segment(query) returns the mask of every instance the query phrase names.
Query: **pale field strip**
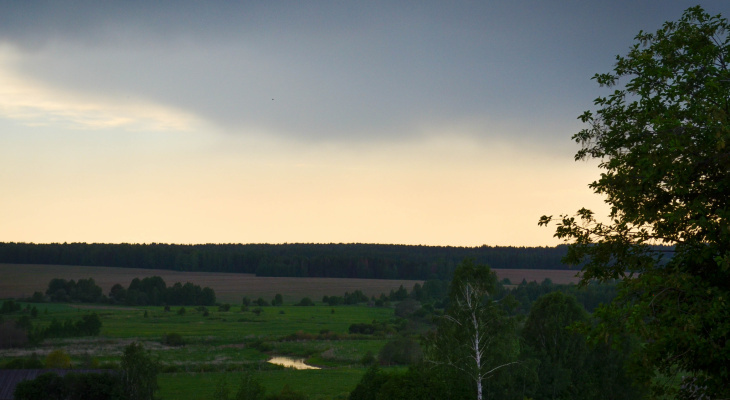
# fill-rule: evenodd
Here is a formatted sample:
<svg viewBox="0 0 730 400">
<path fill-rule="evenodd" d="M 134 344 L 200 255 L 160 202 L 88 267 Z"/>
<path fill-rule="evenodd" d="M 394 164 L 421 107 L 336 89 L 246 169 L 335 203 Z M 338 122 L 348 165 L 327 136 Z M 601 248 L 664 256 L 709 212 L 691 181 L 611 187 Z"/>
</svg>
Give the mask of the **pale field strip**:
<svg viewBox="0 0 730 400">
<path fill-rule="evenodd" d="M 210 272 L 193 272 L 147 269 L 107 267 L 21 264 L 0 264 L 0 298 L 20 298 L 29 297 L 36 291 L 44 293 L 50 280 L 54 278 L 73 280 L 92 278 L 102 289 L 104 294 L 108 294 L 114 284 L 118 283 L 126 288 L 133 279 L 160 275 L 169 287 L 178 282 L 184 283 L 188 282 L 205 287 L 210 287 L 215 291 L 218 301 L 239 304 L 243 296 L 255 299 L 261 296 L 268 301 L 277 293 L 281 293 L 286 301 L 297 301 L 304 297 L 309 297 L 318 302 L 324 295 L 342 295 L 346 292 L 362 291 L 369 296 L 378 296 L 382 293 L 388 294 L 392 290 L 397 290 L 401 284 L 410 291 L 414 284 L 424 282 L 417 280 L 355 279 L 343 278 L 256 277 L 252 274 Z M 514 285 L 519 284 L 522 280 L 542 282 L 546 277 L 559 284 L 579 282 L 576 270 L 500 269 L 493 269 L 500 280 L 507 278 Z"/>
</svg>

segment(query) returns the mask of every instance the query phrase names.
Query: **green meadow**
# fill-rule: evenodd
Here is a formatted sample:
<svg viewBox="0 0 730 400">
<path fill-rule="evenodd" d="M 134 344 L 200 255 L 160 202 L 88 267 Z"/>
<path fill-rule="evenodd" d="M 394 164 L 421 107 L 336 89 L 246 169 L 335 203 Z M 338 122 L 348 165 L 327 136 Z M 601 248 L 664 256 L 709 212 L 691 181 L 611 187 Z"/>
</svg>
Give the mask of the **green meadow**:
<svg viewBox="0 0 730 400">
<path fill-rule="evenodd" d="M 159 397 L 163 399 L 211 399 L 217 383 L 224 379 L 234 393 L 242 371 L 253 371 L 270 393 L 280 392 L 286 385 L 315 399 L 345 399 L 367 369 L 360 363 L 367 354 L 376 354 L 389 339 L 389 334 L 369 335 L 352 335 L 347 332 L 350 324 L 380 322 L 396 324 L 393 308 L 358 305 L 329 306 L 319 303 L 310 307 L 288 305 L 261 307 L 258 314 L 254 306 L 243 312 L 241 306 L 232 306 L 229 311 L 219 311 L 218 307 L 199 308 L 173 307 L 168 311 L 161 307 L 132 307 L 43 303 L 21 303 L 22 307 L 30 306 L 38 309 L 37 317 L 31 319 L 34 327 L 44 327 L 54 320 L 76 320 L 89 313 L 96 313 L 103 323 L 100 336 L 62 339 L 47 339 L 38 345 L 17 349 L 0 349 L 0 366 L 18 358 L 38 358 L 42 363 L 49 352 L 61 349 L 70 356 L 73 368 L 105 368 L 118 366 L 125 345 L 139 341 L 161 365 Z M 296 370 L 270 364 L 268 360 L 274 355 L 306 360 L 308 364 L 322 368 L 317 370 Z M 164 337 L 169 334 L 179 334 L 185 343 L 182 347 L 165 344 Z"/>
</svg>

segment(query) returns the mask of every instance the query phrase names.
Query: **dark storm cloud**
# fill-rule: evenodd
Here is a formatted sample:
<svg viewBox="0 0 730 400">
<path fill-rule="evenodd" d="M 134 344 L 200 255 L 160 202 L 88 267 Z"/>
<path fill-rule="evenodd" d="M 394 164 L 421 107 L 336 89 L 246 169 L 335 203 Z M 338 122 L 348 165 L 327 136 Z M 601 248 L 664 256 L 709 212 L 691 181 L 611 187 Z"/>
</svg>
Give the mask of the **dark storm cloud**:
<svg viewBox="0 0 730 400">
<path fill-rule="evenodd" d="M 677 18 L 689 2 L 544 2 L 540 1 L 490 2 L 240 2 L 129 2 L 4 2 L 0 9 L 0 41 L 16 46 L 25 54 L 18 68 L 26 75 L 60 88 L 156 101 L 188 111 L 235 133 L 251 127 L 304 140 L 362 140 L 413 135 L 413 126 L 461 121 L 518 121 L 536 128 L 522 134 L 539 139 L 547 133 L 539 128 L 575 118 L 596 95 L 590 75 L 609 69 L 615 54 L 624 53 L 639 29 L 653 30 L 664 20 Z M 707 11 L 720 12 L 717 2 L 711 2 Z M 496 133 L 486 129 L 480 134 L 488 136 Z"/>
</svg>

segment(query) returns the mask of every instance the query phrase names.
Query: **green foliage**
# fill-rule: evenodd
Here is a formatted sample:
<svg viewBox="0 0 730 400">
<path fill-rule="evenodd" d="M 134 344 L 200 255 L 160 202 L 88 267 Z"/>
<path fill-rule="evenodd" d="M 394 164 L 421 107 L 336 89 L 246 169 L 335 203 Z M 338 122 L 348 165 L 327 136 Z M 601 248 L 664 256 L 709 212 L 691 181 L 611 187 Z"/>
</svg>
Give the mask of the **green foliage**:
<svg viewBox="0 0 730 400">
<path fill-rule="evenodd" d="M 387 375 L 381 371 L 381 369 L 376 365 L 372 365 L 367 371 L 353 391 L 349 395 L 348 400 L 376 400 L 378 393 L 383 385 L 388 379 Z"/>
<path fill-rule="evenodd" d="M 216 381 L 212 399 L 215 400 L 230 400 L 230 389 L 228 385 L 228 381 L 225 376 L 221 375 Z"/>
<path fill-rule="evenodd" d="M 418 301 L 410 298 L 399 302 L 395 308 L 395 314 L 397 317 L 406 318 L 421 308 L 421 303 Z"/>
<path fill-rule="evenodd" d="M 299 303 L 295 304 L 298 306 L 313 306 L 315 305 L 313 301 L 308 297 L 305 297 L 301 299 Z"/>
<path fill-rule="evenodd" d="M 548 248 L 544 247 L 489 247 L 417 246 L 362 244 L 216 244 L 192 245 L 158 244 L 98 244 L 76 243 L 66 244 L 0 243 L 0 262 L 8 263 L 122 267 L 185 271 L 194 270 L 212 272 L 254 273 L 261 276 L 333 277 L 340 278 L 415 279 L 448 279 L 459 262 L 468 257 L 496 268 L 519 268 L 526 265 L 539 269 L 566 269 L 559 260 L 565 253 L 565 247 Z"/>
<path fill-rule="evenodd" d="M 489 297 L 496 288 L 496 276 L 488 266 L 476 265 L 470 260 L 465 260 L 456 268 L 449 292 L 449 306 L 443 318 L 438 323 L 437 331 L 427 338 L 427 359 L 432 362 L 459 371 L 470 378 L 478 400 L 483 398 L 483 382 L 492 378 L 499 370 L 517 363 L 518 346 L 516 340 L 514 321 L 507 317 L 506 311 Z"/>
<path fill-rule="evenodd" d="M 20 400 L 40 400 L 51 399 L 74 400 L 120 400 L 124 398 L 121 391 L 121 381 L 117 375 L 108 373 L 90 373 L 86 374 L 70 373 L 62 377 L 50 372 L 39 376 L 35 379 L 21 382 L 16 386 L 15 399 Z"/>
<path fill-rule="evenodd" d="M 529 393 L 536 398 L 571 399 L 639 399 L 642 394 L 627 375 L 625 367 L 629 348 L 618 346 L 614 348 L 606 344 L 587 345 L 586 338 L 578 328 L 589 324 L 589 316 L 573 297 L 557 291 L 543 296 L 535 302 L 522 330 L 523 359 L 538 361 L 534 369 L 537 378 L 531 386 Z"/>
<path fill-rule="evenodd" d="M 247 371 L 242 374 L 240 378 L 239 385 L 234 398 L 236 400 L 263 400 L 265 397 L 265 389 L 261 383 L 251 372 Z"/>
<path fill-rule="evenodd" d="M 279 394 L 275 394 L 267 396 L 266 397 L 267 400 L 307 400 L 308 398 L 304 393 L 297 391 L 293 390 L 289 385 L 285 385 L 281 392 Z"/>
<path fill-rule="evenodd" d="M 20 311 L 21 308 L 19 304 L 16 303 L 12 300 L 5 300 L 0 308 L 0 314 L 10 314 L 15 312 Z"/>
<path fill-rule="evenodd" d="M 370 400 L 429 399 L 438 400 L 442 399 L 457 400 L 473 398 L 473 392 L 467 389 L 470 382 L 464 379 L 463 373 L 461 376 L 453 374 L 453 370 L 446 370 L 438 368 L 428 368 L 423 365 L 412 366 L 406 372 L 385 373 L 376 364 L 369 368 L 353 391 L 349 395 L 348 400 Z"/>
<path fill-rule="evenodd" d="M 575 159 L 600 159 L 601 177 L 589 185 L 595 192 L 604 196 L 611 207 L 607 222 L 603 222 L 587 209 L 579 210 L 576 217 L 561 215 L 554 235 L 571 243 L 566 259 L 570 264 L 583 265 L 583 281 L 621 279 L 619 295 L 610 306 L 601 308 L 595 313 L 602 321 L 593 337 L 598 339 L 624 331 L 640 336 L 644 341 L 635 358 L 647 373 L 644 377 L 648 382 L 655 368 L 668 375 L 677 368 L 691 374 L 710 397 L 730 397 L 730 351 L 725 344 L 730 332 L 730 233 L 728 221 L 730 217 L 730 171 L 728 105 L 730 101 L 730 23 L 720 16 L 710 16 L 699 7 L 691 7 L 677 21 L 667 22 L 655 33 L 640 32 L 627 56 L 619 56 L 612 72 L 595 75 L 598 84 L 615 89 L 610 95 L 595 99 L 596 112 L 587 111 L 579 118 L 589 126 L 572 137 L 582 146 Z M 652 245 L 659 243 L 674 245 L 671 259 Z M 550 224 L 552 217 L 542 216 L 540 225 Z"/>
<path fill-rule="evenodd" d="M 123 390 L 126 397 L 130 400 L 153 400 L 155 391 L 158 389 L 157 376 L 159 369 L 158 363 L 148 354 L 140 343 L 132 343 L 125 348 L 121 361 L 122 379 Z"/>
<path fill-rule="evenodd" d="M 168 333 L 164 335 L 162 343 L 169 346 L 179 347 L 185 345 L 185 341 L 183 337 L 178 333 Z"/>
<path fill-rule="evenodd" d="M 54 350 L 48 354 L 45 360 L 45 367 L 52 369 L 65 369 L 70 368 L 71 364 L 71 359 L 69 355 L 63 350 L 58 349 Z"/>
<path fill-rule="evenodd" d="M 423 352 L 417 341 L 407 337 L 396 337 L 396 338 L 389 340 L 381 349 L 378 355 L 379 362 L 383 365 L 411 365 L 420 362 L 423 358 Z"/>
<path fill-rule="evenodd" d="M 102 290 L 95 282 L 92 278 L 84 279 L 79 279 L 78 282 L 72 280 L 66 281 L 65 279 L 55 278 L 50 281 L 46 293 L 50 298 L 51 301 L 58 302 L 67 302 L 71 301 L 86 302 L 98 302 L 102 300 Z"/>
<path fill-rule="evenodd" d="M 41 375 L 34 379 L 20 382 L 16 387 L 14 397 L 17 400 L 66 400 L 68 396 L 68 389 L 62 378 L 55 373 L 50 372 Z"/>
<path fill-rule="evenodd" d="M 43 363 L 35 356 L 28 358 L 16 358 L 10 361 L 3 366 L 3 369 L 43 369 L 44 367 Z"/>
<path fill-rule="evenodd" d="M 279 306 L 283 305 L 283 297 L 281 294 L 277 293 L 271 303 L 273 307 L 274 306 Z"/>
</svg>

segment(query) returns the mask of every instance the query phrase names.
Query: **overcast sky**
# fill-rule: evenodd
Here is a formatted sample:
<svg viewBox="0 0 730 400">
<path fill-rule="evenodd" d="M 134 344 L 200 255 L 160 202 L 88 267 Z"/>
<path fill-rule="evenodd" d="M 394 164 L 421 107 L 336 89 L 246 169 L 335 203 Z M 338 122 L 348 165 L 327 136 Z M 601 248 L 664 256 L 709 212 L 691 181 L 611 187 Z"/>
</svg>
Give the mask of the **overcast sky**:
<svg viewBox="0 0 730 400">
<path fill-rule="evenodd" d="M 0 1 L 0 241 L 51 242 L 215 243 L 350 242 L 444 245 L 555 245 L 551 229 L 536 226 L 541 214 L 573 213 L 582 206 L 603 210 L 602 200 L 586 187 L 600 173 L 594 162 L 573 162 L 576 146 L 569 138 L 582 127 L 576 117 L 591 107 L 593 99 L 607 92 L 590 79 L 594 73 L 610 71 L 617 54 L 625 54 L 639 30 L 653 31 L 697 2 L 673 0 L 560 1 L 516 0 L 508 1 L 261 2 L 185 1 Z M 708 13 L 730 15 L 727 0 L 703 1 Z"/>
</svg>

